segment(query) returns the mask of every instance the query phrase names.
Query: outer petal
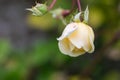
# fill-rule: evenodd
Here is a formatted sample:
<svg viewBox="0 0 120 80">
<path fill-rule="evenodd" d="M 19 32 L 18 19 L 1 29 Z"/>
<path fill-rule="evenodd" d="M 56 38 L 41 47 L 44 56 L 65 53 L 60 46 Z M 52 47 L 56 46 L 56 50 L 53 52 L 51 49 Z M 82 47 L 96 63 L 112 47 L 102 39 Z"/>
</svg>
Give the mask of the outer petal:
<svg viewBox="0 0 120 80">
<path fill-rule="evenodd" d="M 90 43 L 91 47 L 89 51 L 88 52 L 88 53 L 92 53 L 94 50 L 95 49 L 92 38 L 90 36 Z"/>
<path fill-rule="evenodd" d="M 91 39 L 94 41 L 94 33 L 92 28 L 90 27 L 89 27 Z"/>
<path fill-rule="evenodd" d="M 81 55 L 85 53 L 85 50 L 83 48 L 77 49 L 79 48 L 74 48 L 73 52 L 72 50 L 72 55 L 77 56 Z"/>
<path fill-rule="evenodd" d="M 69 40 L 69 48 L 71 52 L 75 49 L 75 47 Z"/>
<path fill-rule="evenodd" d="M 92 53 L 94 50 L 94 43 L 93 45 L 94 39 L 94 34 L 92 28 L 90 26 L 86 25 L 87 29 L 88 28 L 86 32 L 88 36 L 88 38 L 86 35 L 87 39 L 86 37 L 86 42 L 84 42 L 84 46 L 83 47 L 87 52 Z M 84 39 L 84 41 L 85 41 L 85 40 Z"/>
<path fill-rule="evenodd" d="M 78 28 L 76 23 L 71 23 L 67 25 L 62 34 L 57 40 L 61 40 L 68 36 L 69 35 Z"/>
<path fill-rule="evenodd" d="M 75 48 L 75 46 L 71 43 L 70 42 L 67 38 L 63 38 L 65 39 L 59 41 L 58 45 L 60 50 L 63 54 L 68 55 L 72 57 L 76 57 L 85 53 L 86 52 L 82 49 L 79 49 Z"/>
<path fill-rule="evenodd" d="M 94 43 L 94 33 L 91 27 L 90 26 L 90 30 L 89 39 L 91 47 L 89 51 L 87 52 L 92 53 L 93 52 L 95 47 L 94 46 L 93 41 Z"/>
<path fill-rule="evenodd" d="M 67 38 L 64 39 L 59 41 L 58 45 L 60 50 L 63 54 L 67 54 L 66 55 L 70 53 L 69 46 L 69 42 Z"/>
<path fill-rule="evenodd" d="M 79 48 L 79 49 L 83 47 L 83 48 L 85 51 L 89 51 L 90 46 L 89 39 L 89 35 L 88 37 L 89 33 L 89 28 L 88 27 L 90 26 L 88 26 L 83 23 L 78 23 L 77 26 L 78 24 L 78 29 L 76 30 L 72 33 L 70 33 L 72 34 L 68 36 L 69 39 L 72 43 L 74 45 L 78 48 Z"/>
</svg>

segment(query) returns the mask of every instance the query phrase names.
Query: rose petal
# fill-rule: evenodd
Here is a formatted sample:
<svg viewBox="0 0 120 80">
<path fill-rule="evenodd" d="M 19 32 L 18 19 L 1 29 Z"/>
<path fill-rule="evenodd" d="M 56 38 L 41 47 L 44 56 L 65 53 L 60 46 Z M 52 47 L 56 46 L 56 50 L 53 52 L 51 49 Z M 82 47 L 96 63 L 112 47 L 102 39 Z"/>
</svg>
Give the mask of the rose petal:
<svg viewBox="0 0 120 80">
<path fill-rule="evenodd" d="M 76 48 L 72 51 L 73 55 L 77 56 L 81 55 L 85 53 L 85 50 L 83 48 L 77 49 L 79 48 Z"/>
<path fill-rule="evenodd" d="M 74 50 L 75 46 L 69 41 L 69 48 L 71 52 Z"/>
<path fill-rule="evenodd" d="M 58 45 L 60 50 L 63 54 L 69 54 L 70 53 L 69 46 L 69 42 L 67 38 L 64 39 L 60 41 L 59 41 Z"/>
<path fill-rule="evenodd" d="M 69 35 L 74 31 L 78 28 L 77 27 L 76 23 L 71 23 L 67 25 L 62 34 L 57 40 L 61 40 L 68 36 Z"/>
<path fill-rule="evenodd" d="M 94 33 L 91 27 L 89 27 L 90 34 L 89 35 L 89 40 L 91 47 L 89 51 L 87 52 L 92 53 L 93 52 L 95 47 L 94 46 L 93 41 L 94 43 Z"/>
<path fill-rule="evenodd" d="M 94 38 L 93 40 L 94 36 L 94 34 L 92 34 L 91 30 L 92 28 L 86 25 L 85 24 L 86 30 L 83 32 L 87 34 L 85 35 L 84 33 L 84 36 L 87 36 L 82 39 L 84 39 L 83 42 L 84 46 L 83 47 L 86 52 L 88 52 L 91 48 L 91 42 L 93 42 Z M 90 38 L 91 36 L 91 41 L 90 40 L 89 36 Z"/>
<path fill-rule="evenodd" d="M 80 49 L 82 47 L 86 50 L 84 51 L 88 51 L 90 46 L 90 44 L 88 40 L 89 40 L 88 34 L 89 34 L 88 26 L 82 23 L 78 23 L 78 29 L 76 30 L 68 36 L 69 39 L 72 43 L 74 45 L 78 48 Z"/>
<path fill-rule="evenodd" d="M 67 38 L 64 38 L 63 40 L 59 41 L 58 46 L 59 46 L 60 51 L 62 52 L 63 54 L 71 56 L 71 57 L 76 57 L 85 53 L 85 51 L 83 49 L 78 49 L 77 48 L 75 49 L 74 45 L 72 43 L 70 43 L 70 41 Z M 75 50 L 74 49 L 75 49 Z"/>
<path fill-rule="evenodd" d="M 92 28 L 90 27 L 89 27 L 91 39 L 94 41 L 94 33 Z"/>
<path fill-rule="evenodd" d="M 88 52 L 88 53 L 92 53 L 93 52 L 95 48 L 93 43 L 93 39 L 90 35 L 89 37 L 90 39 L 90 43 L 91 47 L 89 51 Z"/>
</svg>

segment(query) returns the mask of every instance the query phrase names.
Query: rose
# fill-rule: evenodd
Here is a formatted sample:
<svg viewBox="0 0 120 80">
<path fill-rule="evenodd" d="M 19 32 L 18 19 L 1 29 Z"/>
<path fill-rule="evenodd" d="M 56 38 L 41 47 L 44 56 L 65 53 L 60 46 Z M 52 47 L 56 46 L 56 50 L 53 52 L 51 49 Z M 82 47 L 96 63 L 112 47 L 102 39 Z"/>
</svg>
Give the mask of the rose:
<svg viewBox="0 0 120 80">
<path fill-rule="evenodd" d="M 85 53 L 85 52 L 92 53 L 94 50 L 94 43 L 93 45 L 94 39 L 94 35 L 93 31 L 91 27 L 84 23 L 80 22 L 76 23 L 78 22 L 73 22 L 69 24 L 68 24 L 64 30 L 62 34 L 57 40 L 59 41 L 58 45 L 61 52 L 64 54 L 74 57 L 76 57 Z"/>
</svg>

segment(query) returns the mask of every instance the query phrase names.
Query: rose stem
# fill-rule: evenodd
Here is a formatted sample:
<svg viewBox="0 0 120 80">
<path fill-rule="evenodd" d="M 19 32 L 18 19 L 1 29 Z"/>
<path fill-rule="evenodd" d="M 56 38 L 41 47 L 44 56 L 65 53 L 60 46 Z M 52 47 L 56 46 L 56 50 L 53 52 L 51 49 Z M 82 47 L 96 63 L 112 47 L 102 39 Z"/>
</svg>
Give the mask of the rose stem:
<svg viewBox="0 0 120 80">
<path fill-rule="evenodd" d="M 81 7 L 80 0 L 77 0 L 78 10 L 81 11 Z"/>
<path fill-rule="evenodd" d="M 48 6 L 48 10 L 52 9 L 56 2 L 56 0 L 53 0 L 49 7 Z"/>
</svg>

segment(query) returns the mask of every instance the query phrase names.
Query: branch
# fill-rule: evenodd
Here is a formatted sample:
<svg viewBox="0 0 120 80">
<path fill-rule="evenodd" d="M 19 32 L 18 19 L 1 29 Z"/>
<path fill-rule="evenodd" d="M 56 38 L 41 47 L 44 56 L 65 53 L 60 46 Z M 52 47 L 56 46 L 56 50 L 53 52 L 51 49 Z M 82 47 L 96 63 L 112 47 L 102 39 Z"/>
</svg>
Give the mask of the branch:
<svg viewBox="0 0 120 80">
<path fill-rule="evenodd" d="M 77 2 L 79 13 L 81 10 L 81 5 L 80 0 L 77 0 Z"/>
<path fill-rule="evenodd" d="M 56 0 L 53 0 L 49 7 L 48 6 L 48 10 L 52 9 L 56 2 Z"/>
</svg>

